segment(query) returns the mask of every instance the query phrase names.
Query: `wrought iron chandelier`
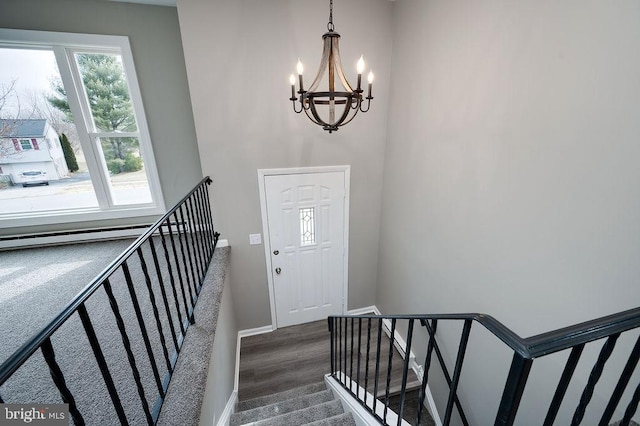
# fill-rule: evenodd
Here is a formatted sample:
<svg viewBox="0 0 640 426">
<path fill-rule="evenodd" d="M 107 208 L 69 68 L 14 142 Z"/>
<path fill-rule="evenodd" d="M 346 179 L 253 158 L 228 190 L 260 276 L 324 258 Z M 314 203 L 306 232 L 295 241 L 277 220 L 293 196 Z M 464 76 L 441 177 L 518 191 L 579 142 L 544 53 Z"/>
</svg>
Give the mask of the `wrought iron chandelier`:
<svg viewBox="0 0 640 426">
<path fill-rule="evenodd" d="M 333 0 L 330 0 L 330 11 L 327 32 L 322 36 L 324 43 L 323 54 L 317 75 L 308 90 L 304 90 L 303 79 L 303 64 L 298 60 L 297 69 L 299 84 L 298 97 L 296 97 L 295 85 L 296 81 L 294 74 L 290 75 L 291 97 L 294 111 L 300 114 L 303 110 L 311 121 L 330 133 L 347 124 L 357 115 L 358 111 L 365 113 L 369 110 L 372 97 L 372 84 L 374 76 L 371 70 L 368 75 L 368 95 L 363 98 L 363 91 L 361 87 L 362 73 L 365 67 L 362 55 L 357 64 L 357 88 L 354 90 L 346 79 L 341 62 L 339 48 L 339 41 L 340 35 L 334 31 L 333 16 Z M 324 91 L 318 89 L 328 71 L 328 90 Z M 336 90 L 337 81 L 341 84 L 343 90 Z M 364 108 L 364 99 L 366 99 L 366 108 Z"/>
</svg>

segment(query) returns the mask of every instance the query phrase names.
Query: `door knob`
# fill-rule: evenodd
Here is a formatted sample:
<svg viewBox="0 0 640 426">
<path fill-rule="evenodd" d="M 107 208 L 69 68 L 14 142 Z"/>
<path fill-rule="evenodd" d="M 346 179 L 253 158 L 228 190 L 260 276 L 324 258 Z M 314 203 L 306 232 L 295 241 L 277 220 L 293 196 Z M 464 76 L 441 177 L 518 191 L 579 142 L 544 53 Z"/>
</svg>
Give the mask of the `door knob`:
<svg viewBox="0 0 640 426">
<path fill-rule="evenodd" d="M 279 250 L 274 250 L 273 253 L 274 255 L 278 255 L 279 254 Z"/>
<path fill-rule="evenodd" d="M 275 270 L 276 274 L 278 274 L 278 276 L 281 272 L 281 268 L 279 267 L 278 266 Z"/>
</svg>

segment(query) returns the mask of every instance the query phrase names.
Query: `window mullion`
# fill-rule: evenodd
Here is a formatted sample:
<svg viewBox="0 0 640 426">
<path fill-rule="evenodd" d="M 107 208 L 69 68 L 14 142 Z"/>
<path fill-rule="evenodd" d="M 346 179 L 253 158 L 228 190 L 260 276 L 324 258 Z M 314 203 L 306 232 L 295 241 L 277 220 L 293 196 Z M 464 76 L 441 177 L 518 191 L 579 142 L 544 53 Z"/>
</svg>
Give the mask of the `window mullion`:
<svg viewBox="0 0 640 426">
<path fill-rule="evenodd" d="M 90 135 L 94 132 L 90 109 L 87 101 L 81 76 L 71 50 L 60 46 L 54 46 L 53 48 L 70 109 L 74 117 L 79 139 L 90 171 L 90 176 L 100 209 L 108 209 L 114 206 L 111 188 L 111 184 L 98 139 Z"/>
</svg>

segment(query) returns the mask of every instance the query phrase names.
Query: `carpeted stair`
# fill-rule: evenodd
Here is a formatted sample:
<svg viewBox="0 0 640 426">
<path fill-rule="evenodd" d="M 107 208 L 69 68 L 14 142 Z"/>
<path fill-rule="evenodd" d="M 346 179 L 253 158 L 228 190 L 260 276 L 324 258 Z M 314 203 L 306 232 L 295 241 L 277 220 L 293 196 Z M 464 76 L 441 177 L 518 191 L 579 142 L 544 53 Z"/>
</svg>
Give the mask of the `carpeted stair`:
<svg viewBox="0 0 640 426">
<path fill-rule="evenodd" d="M 352 426 L 356 425 L 351 413 L 345 413 L 341 403 L 326 386 L 323 382 L 302 387 L 266 396 L 239 402 L 236 407 L 236 411 L 231 417 L 229 426 L 237 426 L 250 424 L 257 426 L 298 426 L 302 425 L 323 426 Z"/>
</svg>

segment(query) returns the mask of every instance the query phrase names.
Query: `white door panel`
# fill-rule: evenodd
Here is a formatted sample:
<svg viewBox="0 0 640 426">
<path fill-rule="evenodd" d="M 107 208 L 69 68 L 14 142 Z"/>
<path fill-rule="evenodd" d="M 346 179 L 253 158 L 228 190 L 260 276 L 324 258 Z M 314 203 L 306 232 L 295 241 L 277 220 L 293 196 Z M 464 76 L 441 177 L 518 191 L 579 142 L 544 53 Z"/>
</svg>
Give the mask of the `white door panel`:
<svg viewBox="0 0 640 426">
<path fill-rule="evenodd" d="M 330 315 L 343 313 L 345 274 L 345 172 L 332 172 L 264 176 L 269 251 L 277 325 L 279 327 L 323 319 Z"/>
</svg>

